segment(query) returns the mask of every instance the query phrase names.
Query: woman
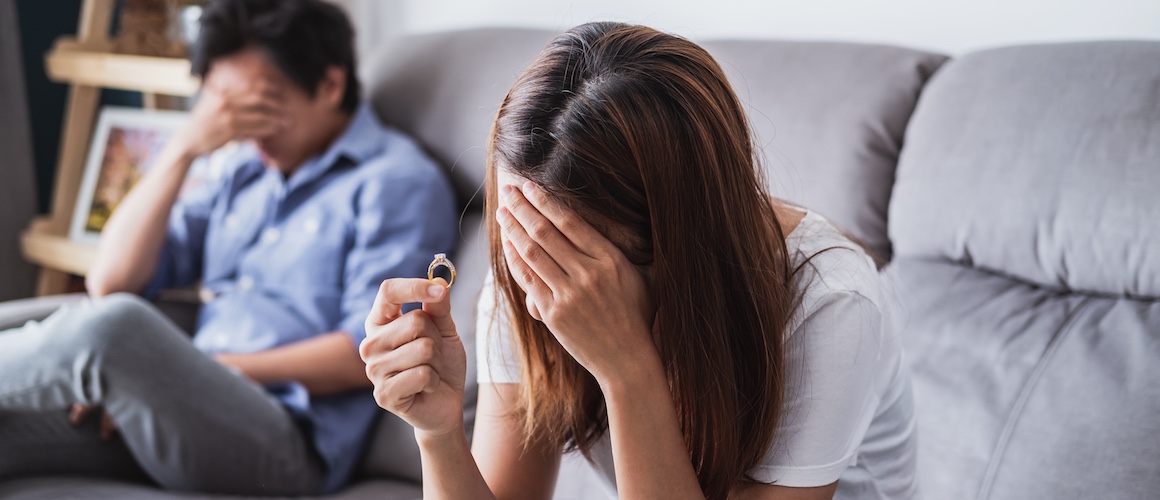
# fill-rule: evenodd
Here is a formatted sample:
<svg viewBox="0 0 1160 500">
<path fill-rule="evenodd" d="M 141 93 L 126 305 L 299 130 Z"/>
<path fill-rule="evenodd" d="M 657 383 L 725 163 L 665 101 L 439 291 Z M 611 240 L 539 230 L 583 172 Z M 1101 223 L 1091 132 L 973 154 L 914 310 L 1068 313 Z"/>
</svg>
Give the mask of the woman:
<svg viewBox="0 0 1160 500">
<path fill-rule="evenodd" d="M 562 451 L 579 448 L 614 483 L 621 498 L 906 498 L 915 496 L 913 418 L 909 388 L 896 337 L 884 329 L 875 266 L 863 251 L 817 215 L 772 199 L 765 193 L 745 116 L 721 69 L 705 51 L 689 41 L 637 26 L 598 22 L 579 26 L 553 40 L 517 81 L 501 105 L 489 145 L 487 195 L 493 274 L 480 299 L 479 402 L 473 445 L 469 448 L 461 420 L 465 361 L 444 288 L 421 280 L 388 280 L 368 320 L 369 335 L 361 350 L 380 405 L 414 425 L 422 454 L 425 494 L 434 498 L 550 498 Z M 422 301 L 424 309 L 400 316 L 401 304 Z"/>
</svg>

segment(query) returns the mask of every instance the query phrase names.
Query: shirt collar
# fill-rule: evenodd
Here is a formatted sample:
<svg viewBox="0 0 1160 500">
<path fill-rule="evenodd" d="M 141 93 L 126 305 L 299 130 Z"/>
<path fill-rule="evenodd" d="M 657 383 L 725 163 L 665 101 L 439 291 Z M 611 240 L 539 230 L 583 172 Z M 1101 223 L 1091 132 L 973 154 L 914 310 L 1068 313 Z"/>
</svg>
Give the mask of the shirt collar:
<svg viewBox="0 0 1160 500">
<path fill-rule="evenodd" d="M 380 153 L 385 146 L 386 141 L 384 128 L 367 105 L 361 104 L 355 111 L 346 129 L 322 154 L 306 160 L 285 182 L 287 192 L 317 179 L 341 163 L 343 159 L 354 164 L 359 164 Z M 277 177 L 281 180 L 281 174 L 271 171 Z"/>
</svg>

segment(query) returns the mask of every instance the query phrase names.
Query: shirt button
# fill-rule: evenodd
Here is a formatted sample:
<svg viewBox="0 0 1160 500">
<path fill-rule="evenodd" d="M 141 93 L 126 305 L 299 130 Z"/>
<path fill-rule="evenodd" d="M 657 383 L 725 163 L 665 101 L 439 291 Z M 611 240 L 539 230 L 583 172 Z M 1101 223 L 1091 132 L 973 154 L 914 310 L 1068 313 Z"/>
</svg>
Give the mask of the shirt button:
<svg viewBox="0 0 1160 500">
<path fill-rule="evenodd" d="M 309 218 L 303 224 L 305 232 L 309 234 L 315 234 L 319 231 L 320 227 L 320 221 L 316 218 Z"/>
<path fill-rule="evenodd" d="M 247 275 L 242 275 L 238 280 L 237 284 L 238 290 L 244 292 L 249 290 L 254 287 L 254 282 L 253 278 Z"/>
<path fill-rule="evenodd" d="M 278 241 L 280 237 L 280 231 L 275 228 L 268 228 L 263 231 L 262 238 L 263 243 L 268 244 L 272 244 Z"/>
</svg>

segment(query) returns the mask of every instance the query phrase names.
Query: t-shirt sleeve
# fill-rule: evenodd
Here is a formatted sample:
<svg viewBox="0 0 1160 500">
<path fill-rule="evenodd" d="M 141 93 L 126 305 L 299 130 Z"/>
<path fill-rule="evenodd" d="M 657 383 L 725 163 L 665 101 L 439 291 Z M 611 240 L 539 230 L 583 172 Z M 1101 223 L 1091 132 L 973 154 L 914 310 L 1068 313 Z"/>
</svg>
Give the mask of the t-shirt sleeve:
<svg viewBox="0 0 1160 500">
<path fill-rule="evenodd" d="M 476 341 L 477 379 L 479 384 L 515 384 L 520 382 L 521 376 L 519 354 L 513 347 L 507 315 L 507 308 L 496 307 L 496 291 L 493 274 L 489 272 L 481 292 L 477 308 Z"/>
<path fill-rule="evenodd" d="M 880 350 L 882 314 L 873 301 L 854 291 L 833 291 L 819 297 L 816 304 L 808 305 L 807 315 L 786 339 L 787 383 L 785 406 L 772 448 L 760 464 L 751 472 L 753 480 L 791 487 L 811 487 L 827 485 L 838 480 L 846 468 L 856 463 L 857 451 L 866 433 L 878 403 L 873 383 Z"/>
</svg>

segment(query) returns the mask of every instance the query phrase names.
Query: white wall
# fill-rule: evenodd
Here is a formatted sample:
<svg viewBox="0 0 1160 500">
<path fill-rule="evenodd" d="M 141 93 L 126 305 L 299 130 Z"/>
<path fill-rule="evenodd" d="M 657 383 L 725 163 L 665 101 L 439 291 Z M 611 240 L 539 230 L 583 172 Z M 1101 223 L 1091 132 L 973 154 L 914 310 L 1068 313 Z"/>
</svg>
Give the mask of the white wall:
<svg viewBox="0 0 1160 500">
<path fill-rule="evenodd" d="M 662 0 L 601 0 L 579 1 L 522 0 L 338 0 L 350 7 L 360 33 L 360 46 L 366 54 L 386 39 L 397 35 L 484 26 L 525 26 L 561 31 L 576 24 L 598 20 L 616 20 L 643 24 L 698 40 L 724 38 L 824 39 L 895 44 L 956 55 L 980 48 L 1017 43 L 1101 39 L 1160 39 L 1160 0 Z"/>
</svg>

